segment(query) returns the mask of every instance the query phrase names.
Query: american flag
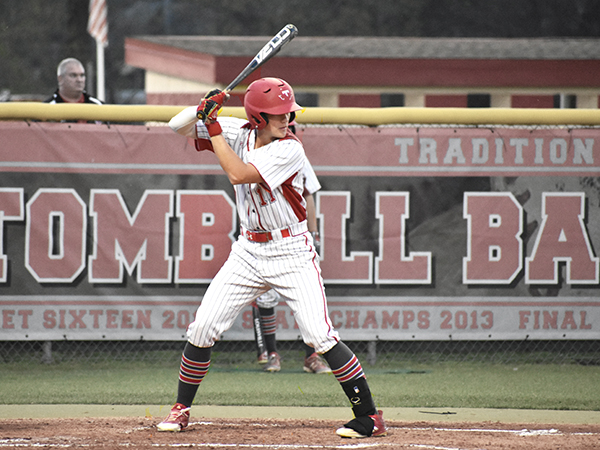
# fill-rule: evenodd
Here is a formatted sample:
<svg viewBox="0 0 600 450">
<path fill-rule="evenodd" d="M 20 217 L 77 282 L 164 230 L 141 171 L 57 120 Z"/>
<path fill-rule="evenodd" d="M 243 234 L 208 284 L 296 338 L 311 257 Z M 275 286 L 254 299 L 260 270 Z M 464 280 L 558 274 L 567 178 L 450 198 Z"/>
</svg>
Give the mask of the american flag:
<svg viewBox="0 0 600 450">
<path fill-rule="evenodd" d="M 107 10 L 106 0 L 90 0 L 89 9 L 88 32 L 94 39 L 105 47 L 108 45 L 108 33 Z"/>
</svg>

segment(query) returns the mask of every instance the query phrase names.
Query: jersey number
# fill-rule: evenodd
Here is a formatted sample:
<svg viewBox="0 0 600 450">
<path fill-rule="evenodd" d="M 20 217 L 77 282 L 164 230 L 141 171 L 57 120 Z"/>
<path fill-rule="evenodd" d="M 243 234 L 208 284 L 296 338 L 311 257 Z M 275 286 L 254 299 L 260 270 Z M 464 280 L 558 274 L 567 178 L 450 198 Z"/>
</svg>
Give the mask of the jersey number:
<svg viewBox="0 0 600 450">
<path fill-rule="evenodd" d="M 262 184 L 257 185 L 257 193 L 260 198 L 260 204 L 261 206 L 265 206 L 274 202 L 275 202 L 275 198 L 272 193 L 272 191 L 266 186 Z"/>
</svg>

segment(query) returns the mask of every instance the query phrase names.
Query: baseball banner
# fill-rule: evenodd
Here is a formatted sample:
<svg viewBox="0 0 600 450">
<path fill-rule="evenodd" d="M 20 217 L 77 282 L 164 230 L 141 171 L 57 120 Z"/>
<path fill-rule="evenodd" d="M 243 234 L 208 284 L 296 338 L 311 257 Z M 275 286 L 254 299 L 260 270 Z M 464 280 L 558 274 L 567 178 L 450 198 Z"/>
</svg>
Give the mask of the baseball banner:
<svg viewBox="0 0 600 450">
<path fill-rule="evenodd" d="M 298 134 L 323 187 L 315 197 L 321 238 L 321 264 L 332 321 L 344 340 L 425 340 L 600 339 L 600 262 L 596 250 L 600 244 L 600 130 L 594 128 L 452 127 L 349 127 L 302 126 Z M 232 188 L 212 152 L 197 152 L 192 143 L 162 126 L 5 122 L 0 127 L 0 340 L 182 340 L 207 286 L 226 258 L 239 232 Z M 283 303 L 276 308 L 278 340 L 300 338 L 291 310 Z M 249 306 L 222 339 L 253 340 L 252 312 Z"/>
</svg>

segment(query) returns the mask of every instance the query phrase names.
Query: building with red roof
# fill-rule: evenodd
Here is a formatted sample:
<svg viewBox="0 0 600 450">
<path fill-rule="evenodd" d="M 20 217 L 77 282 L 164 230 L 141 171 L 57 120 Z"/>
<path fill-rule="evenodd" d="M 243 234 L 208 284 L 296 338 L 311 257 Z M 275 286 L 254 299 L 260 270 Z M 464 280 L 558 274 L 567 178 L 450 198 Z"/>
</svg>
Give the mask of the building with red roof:
<svg viewBox="0 0 600 450">
<path fill-rule="evenodd" d="M 276 76 L 286 80 L 294 87 L 299 103 L 304 106 L 343 107 L 383 107 L 390 106 L 437 107 L 600 108 L 600 39 L 576 38 L 412 38 L 390 37 L 306 37 L 298 36 L 234 91 L 229 106 L 241 106 L 245 86 L 255 79 L 266 76 Z M 211 88 L 227 86 L 271 37 L 262 36 L 139 36 L 125 39 L 125 63 L 144 70 L 147 104 L 187 105 L 196 103 Z"/>
</svg>

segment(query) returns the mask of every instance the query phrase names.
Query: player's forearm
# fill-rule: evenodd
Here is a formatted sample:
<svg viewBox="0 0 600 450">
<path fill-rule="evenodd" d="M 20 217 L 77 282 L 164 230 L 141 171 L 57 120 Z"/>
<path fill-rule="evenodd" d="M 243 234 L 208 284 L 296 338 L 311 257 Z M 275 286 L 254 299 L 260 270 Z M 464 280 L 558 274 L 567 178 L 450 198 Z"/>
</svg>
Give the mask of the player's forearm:
<svg viewBox="0 0 600 450">
<path fill-rule="evenodd" d="M 316 209 L 313 195 L 309 194 L 305 195 L 306 205 L 307 217 L 307 221 L 308 231 L 313 232 L 318 232 L 316 213 Z"/>
<path fill-rule="evenodd" d="M 218 159 L 221 166 L 227 175 L 232 185 L 251 183 L 259 183 L 263 181 L 255 167 L 250 164 L 244 163 L 228 144 L 222 134 L 211 137 L 214 152 Z"/>
<path fill-rule="evenodd" d="M 172 130 L 184 136 L 192 138 L 197 138 L 196 133 L 196 124 L 198 120 L 196 115 L 197 107 L 193 106 L 186 108 L 176 115 L 169 121 L 169 125 Z"/>
</svg>

